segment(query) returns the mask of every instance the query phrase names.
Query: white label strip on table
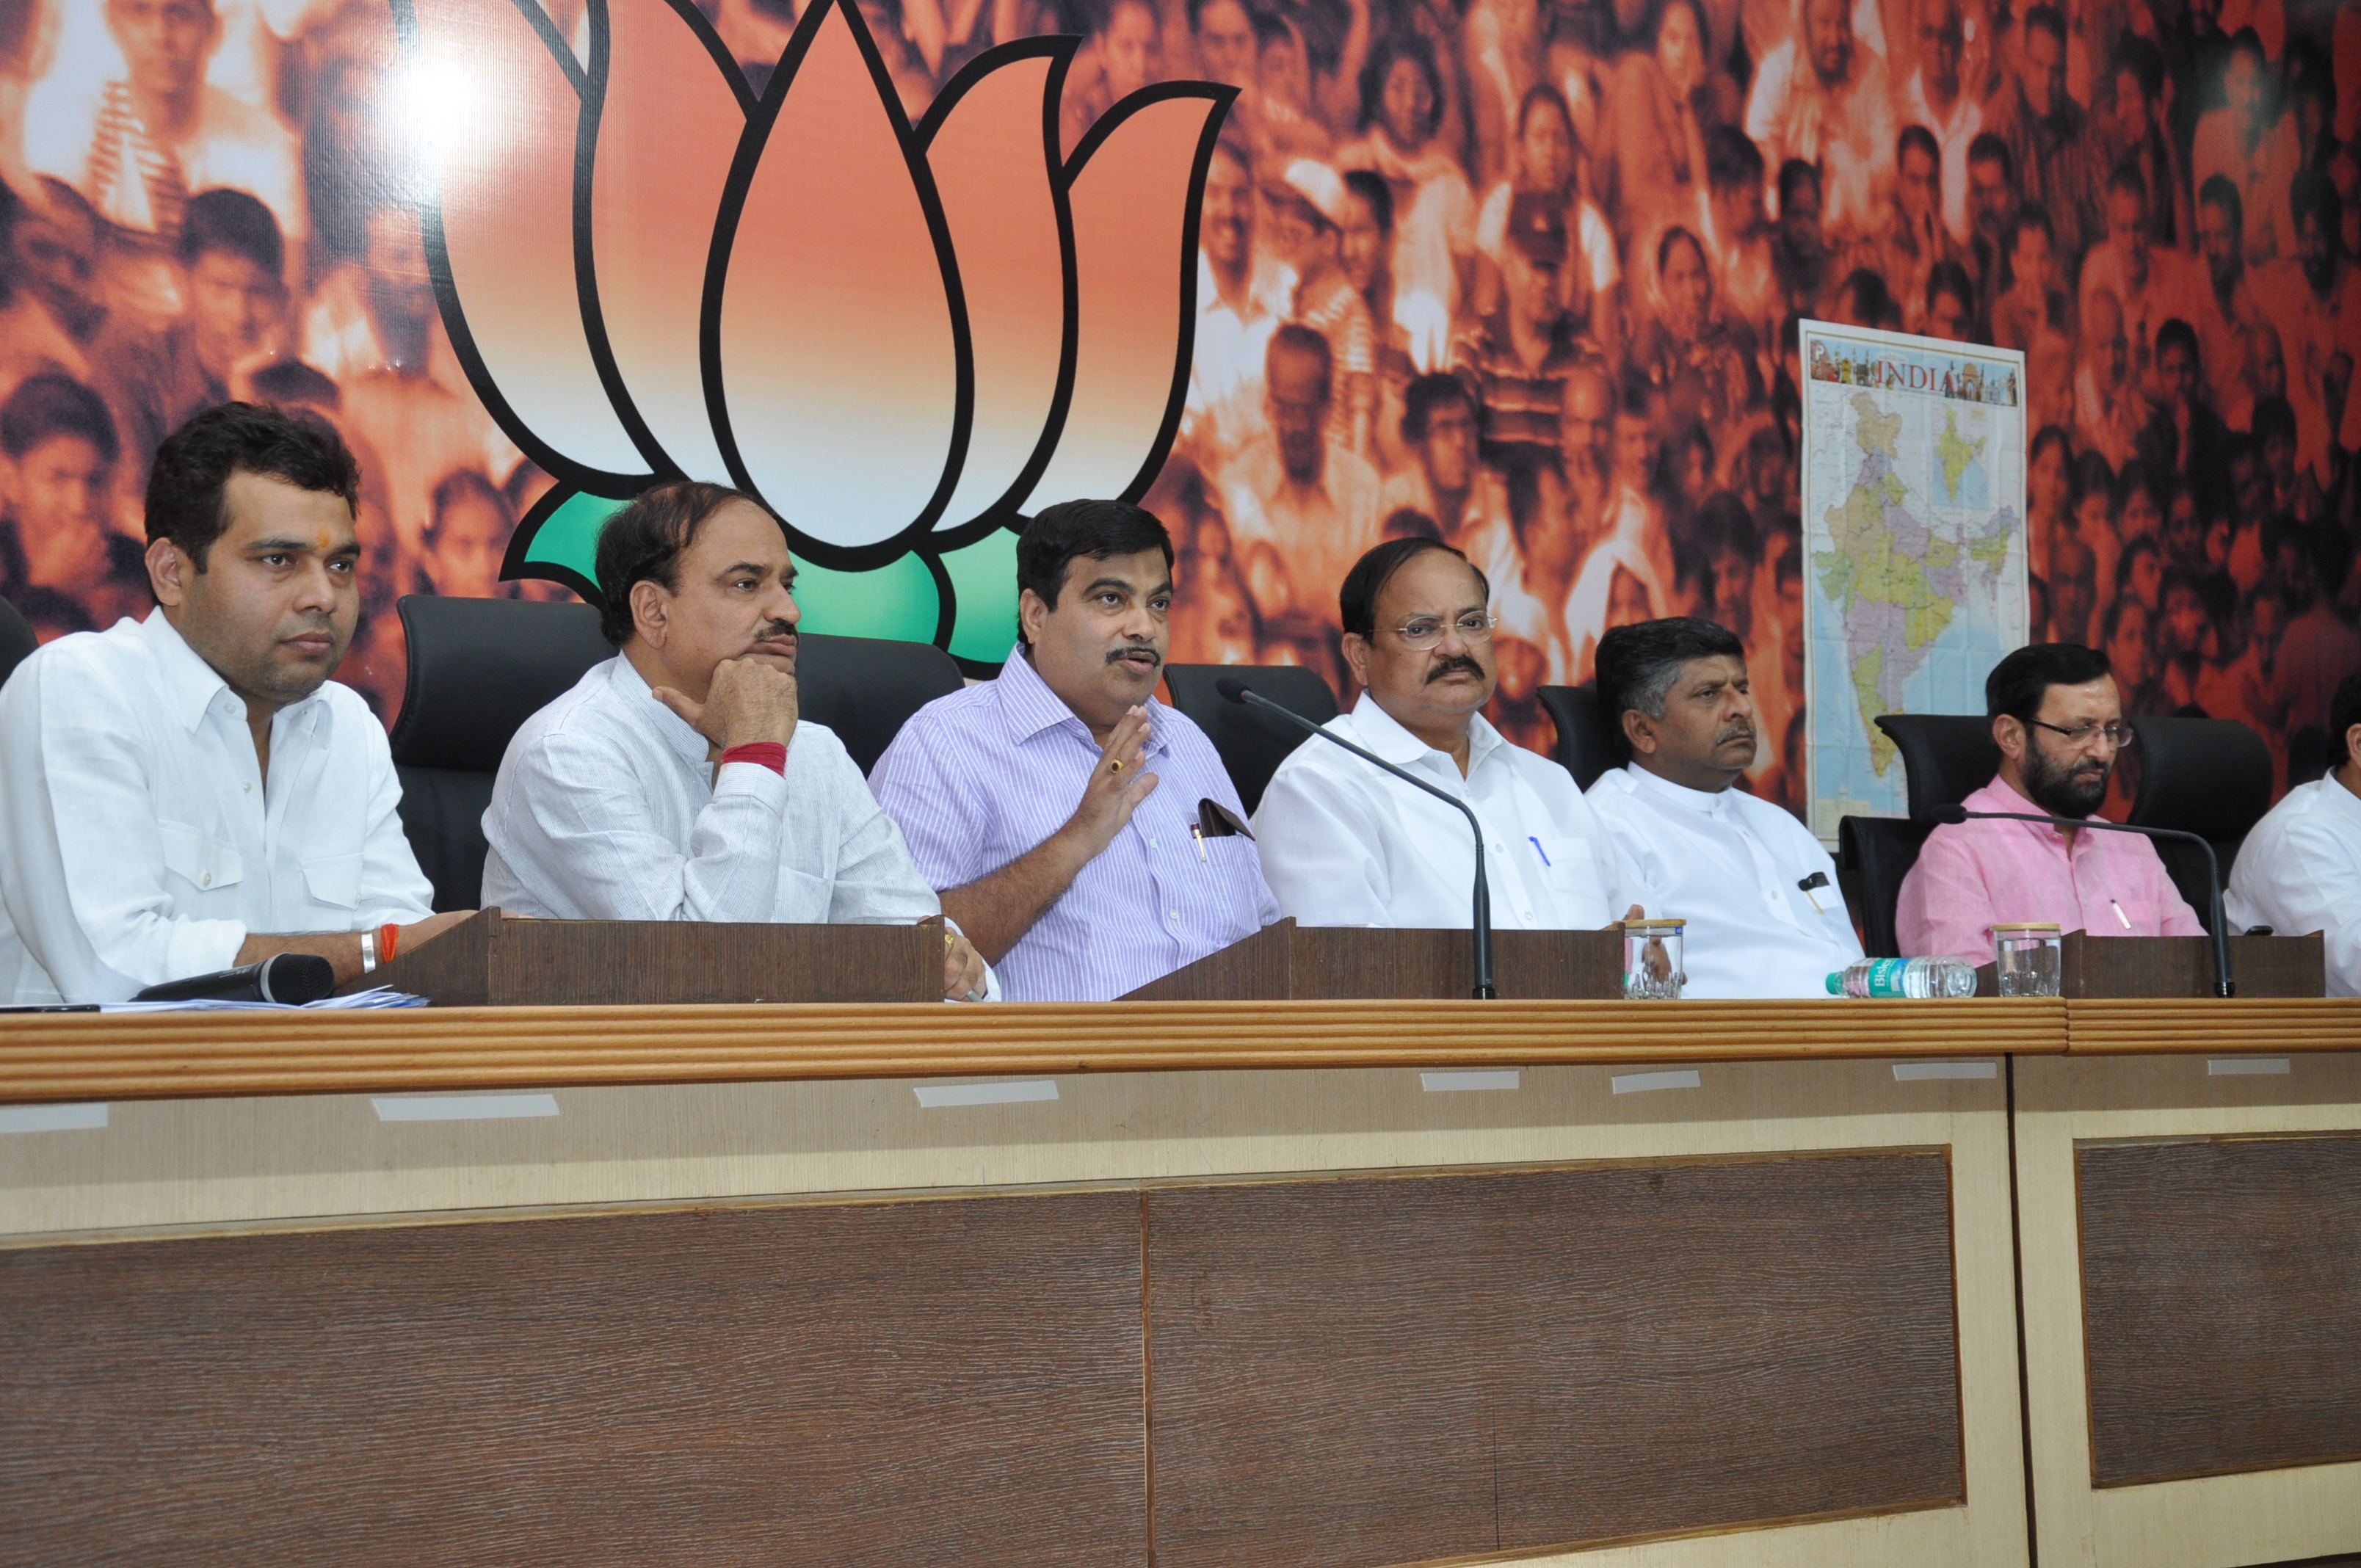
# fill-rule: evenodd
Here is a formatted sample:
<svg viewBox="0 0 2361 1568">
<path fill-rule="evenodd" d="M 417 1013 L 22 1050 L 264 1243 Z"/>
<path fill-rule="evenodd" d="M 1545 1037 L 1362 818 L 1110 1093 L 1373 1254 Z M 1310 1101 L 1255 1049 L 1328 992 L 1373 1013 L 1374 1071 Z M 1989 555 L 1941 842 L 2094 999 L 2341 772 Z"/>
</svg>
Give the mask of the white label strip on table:
<svg viewBox="0 0 2361 1568">
<path fill-rule="evenodd" d="M 9 1106 L 0 1107 L 0 1135 L 103 1129 L 108 1126 L 108 1104 L 104 1102 L 80 1102 Z"/>
<path fill-rule="evenodd" d="M 379 1122 L 415 1122 L 544 1117 L 556 1117 L 561 1113 L 554 1094 L 544 1093 L 377 1097 L 371 1101 Z"/>
<path fill-rule="evenodd" d="M 1701 1076 L 1697 1069 L 1662 1070 L 1615 1075 L 1611 1080 L 1613 1094 L 1620 1094 L 1675 1089 L 1693 1089 L 1701 1087 Z"/>
<path fill-rule="evenodd" d="M 1991 1061 L 1914 1061 L 1894 1063 L 1893 1075 L 1896 1081 L 1913 1081 L 1940 1080 L 1992 1080 L 1997 1077 L 1997 1063 Z"/>
<path fill-rule="evenodd" d="M 1034 1102 L 1051 1102 L 1060 1099 L 1057 1083 L 1052 1080 L 917 1086 L 913 1091 L 921 1107 L 932 1109 Z"/>
<path fill-rule="evenodd" d="M 2290 1063 L 2288 1058 L 2209 1058 L 2207 1064 L 2208 1076 L 2287 1075 L 2291 1071 Z"/>
<path fill-rule="evenodd" d="M 1424 1070 L 1420 1073 L 1423 1091 L 1427 1092 L 1497 1091 L 1514 1091 L 1520 1088 L 1520 1069 L 1448 1070 Z"/>
</svg>

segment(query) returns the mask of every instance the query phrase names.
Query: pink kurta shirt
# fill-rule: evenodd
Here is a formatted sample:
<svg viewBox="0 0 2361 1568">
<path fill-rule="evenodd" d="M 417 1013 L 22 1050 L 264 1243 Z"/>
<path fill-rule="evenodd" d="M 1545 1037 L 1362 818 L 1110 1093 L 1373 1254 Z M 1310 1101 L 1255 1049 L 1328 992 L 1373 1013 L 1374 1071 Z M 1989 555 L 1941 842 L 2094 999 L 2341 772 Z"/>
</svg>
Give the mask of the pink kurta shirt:
<svg viewBox="0 0 2361 1568">
<path fill-rule="evenodd" d="M 2198 936 L 2204 928 L 2170 880 L 2151 841 L 2141 836 L 2101 830 L 2077 832 L 2070 848 L 2063 832 L 2043 823 L 1973 821 L 1936 828 L 1901 888 L 1896 921 L 1898 941 L 1905 955 L 1954 955 L 1979 965 L 1993 959 L 1992 928 L 1995 923 L 2055 922 L 2065 931 L 2082 929 L 2093 936 Z M 2031 812 L 2040 809 L 1998 777 L 1960 802 L 1966 811 Z"/>
</svg>

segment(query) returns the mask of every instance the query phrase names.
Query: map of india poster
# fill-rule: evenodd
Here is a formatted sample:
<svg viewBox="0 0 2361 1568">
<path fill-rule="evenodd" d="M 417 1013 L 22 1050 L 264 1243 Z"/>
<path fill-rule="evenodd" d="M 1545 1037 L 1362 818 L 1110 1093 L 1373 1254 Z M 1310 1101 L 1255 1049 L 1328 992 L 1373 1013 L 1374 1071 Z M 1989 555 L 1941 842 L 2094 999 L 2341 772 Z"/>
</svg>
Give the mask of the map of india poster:
<svg viewBox="0 0 2361 1568">
<path fill-rule="evenodd" d="M 2025 357 L 2018 352 L 1806 321 L 1802 326 L 1805 376 L 1801 453 L 1810 744 L 1809 826 L 1830 843 L 1844 815 L 1905 815 L 1905 778 L 1894 744 L 1874 722 L 1887 713 L 1982 714 L 1984 677 L 1999 658 L 2028 639 Z"/>
</svg>

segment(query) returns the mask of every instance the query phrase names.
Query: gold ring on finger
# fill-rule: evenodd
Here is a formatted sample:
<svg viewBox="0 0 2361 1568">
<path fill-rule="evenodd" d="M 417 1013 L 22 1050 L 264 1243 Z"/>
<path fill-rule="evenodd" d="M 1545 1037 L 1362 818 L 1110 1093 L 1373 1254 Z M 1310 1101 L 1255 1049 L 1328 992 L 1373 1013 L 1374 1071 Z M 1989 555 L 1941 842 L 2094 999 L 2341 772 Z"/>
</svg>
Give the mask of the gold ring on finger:
<svg viewBox="0 0 2361 1568">
<path fill-rule="evenodd" d="M 1113 759 L 1109 762 L 1110 772 L 1114 773 L 1119 773 L 1123 771 L 1125 764 L 1121 759 Z"/>
</svg>

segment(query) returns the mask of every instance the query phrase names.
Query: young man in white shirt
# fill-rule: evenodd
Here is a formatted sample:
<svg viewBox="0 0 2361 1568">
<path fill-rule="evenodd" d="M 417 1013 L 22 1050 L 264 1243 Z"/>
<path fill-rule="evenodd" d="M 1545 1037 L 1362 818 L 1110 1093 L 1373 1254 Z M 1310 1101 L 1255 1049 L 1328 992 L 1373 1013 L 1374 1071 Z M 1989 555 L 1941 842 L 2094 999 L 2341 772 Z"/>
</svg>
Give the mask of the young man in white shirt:
<svg viewBox="0 0 2361 1568">
<path fill-rule="evenodd" d="M 1733 787 L 1755 759 L 1757 713 L 1750 693 L 1743 647 L 1734 634 L 1709 620 L 1673 617 L 1610 630 L 1600 640 L 1596 666 L 1599 703 L 1631 754 L 1629 765 L 1600 776 L 1587 797 L 1638 879 L 1634 895 L 1662 916 L 1686 918 L 1684 996 L 1698 998 L 1826 997 L 1826 977 L 1862 956 L 1828 854 L 1794 815 Z"/>
<path fill-rule="evenodd" d="M 2321 780 L 2293 787 L 2246 838 L 2234 863 L 2225 897 L 2225 912 L 2233 931 L 2265 924 L 2282 936 L 2324 934 L 2328 995 L 2361 996 L 2361 673 L 2345 677 L 2334 694 L 2329 715 L 2330 769 Z"/>
<path fill-rule="evenodd" d="M 553 918 L 808 923 L 911 923 L 940 913 L 940 905 L 840 740 L 825 727 L 799 720 L 796 664 L 800 612 L 792 597 L 796 570 L 780 521 L 750 496 L 718 485 L 686 480 L 654 487 L 609 521 L 599 537 L 595 566 L 605 595 L 601 631 L 620 652 L 523 724 L 506 750 L 484 823 L 488 844 L 484 900 L 512 914 Z M 983 960 L 957 932 L 949 933 L 943 979 L 946 1000 L 983 1000 L 994 987 Z"/>
<path fill-rule="evenodd" d="M 328 957 L 342 981 L 435 935 L 465 913 L 438 916 L 395 811 L 401 795 L 383 728 L 355 691 L 329 682 L 358 620 L 357 464 L 333 430 L 311 417 L 232 402 L 199 413 L 159 445 L 146 492 L 147 567 L 159 608 L 142 620 L 55 641 L 21 664 L 0 695 L 0 992 L 16 1003 L 116 1002 L 145 987 L 292 951 Z"/>
<path fill-rule="evenodd" d="M 1597 928 L 1625 910 L 1624 872 L 1600 825 L 1565 768 L 1507 741 L 1479 713 L 1497 685 L 1488 582 L 1459 552 L 1428 538 L 1391 539 L 1366 553 L 1346 576 L 1340 595 L 1344 656 L 1363 693 L 1351 711 L 1330 722 L 1329 729 L 1465 800 L 1482 826 L 1494 924 L 1499 928 Z M 1330 743 L 1308 737 L 1278 768 L 1253 818 L 1264 872 L 1283 912 L 1305 925 L 1463 928 L 1471 925 L 1475 842 L 1465 817 L 1451 807 Z"/>
</svg>

